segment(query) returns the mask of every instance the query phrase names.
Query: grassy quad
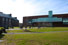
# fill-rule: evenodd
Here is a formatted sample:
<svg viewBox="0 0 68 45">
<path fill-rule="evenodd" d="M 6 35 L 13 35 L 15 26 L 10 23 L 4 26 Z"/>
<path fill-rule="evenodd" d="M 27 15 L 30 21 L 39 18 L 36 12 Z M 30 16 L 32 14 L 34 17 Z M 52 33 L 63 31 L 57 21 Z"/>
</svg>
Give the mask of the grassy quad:
<svg viewBox="0 0 68 45">
<path fill-rule="evenodd" d="M 41 29 L 36 28 L 26 29 L 29 30 L 29 32 L 45 32 L 56 31 L 68 31 L 68 27 L 47 27 L 43 28 L 39 28 Z M 12 33 L 10 32 L 16 33 L 20 33 L 24 32 L 24 29 L 20 29 L 22 30 L 7 30 L 7 32 Z M 25 32 L 26 32 L 26 31 L 25 30 Z"/>
<path fill-rule="evenodd" d="M 24 31 L 22 30 L 7 30 L 7 33 L 22 33 Z"/>
<path fill-rule="evenodd" d="M 43 33 L 29 34 L 5 34 L 4 37 L 0 38 L 0 40 L 4 40 L 4 42 L 0 43 L 2 45 L 68 45 L 68 32 L 53 32 L 55 33 L 51 32 L 53 33 Z M 29 31 L 34 32 L 43 32 L 56 31 L 68 31 L 68 27 L 47 27 L 45 28 L 39 28 L 41 29 L 36 28 L 28 29 Z M 16 33 L 20 33 L 24 32 L 22 28 L 21 30 L 7 30 L 8 33 L 12 33 L 10 32 Z"/>
<path fill-rule="evenodd" d="M 39 28 L 41 29 L 36 28 L 30 29 L 29 30 L 33 32 L 45 32 L 56 31 L 68 31 L 68 27 L 45 27 L 43 28 Z"/>
<path fill-rule="evenodd" d="M 2 42 L 2 44 L 9 45 L 68 45 L 68 32 L 57 32 L 53 33 L 43 33 L 39 34 L 41 33 L 37 34 L 5 34 L 5 36 L 1 39 L 6 41 Z"/>
<path fill-rule="evenodd" d="M 68 31 L 68 27 L 45 27 L 47 28 L 43 28 L 37 29 L 39 28 L 31 29 L 30 30 L 30 31 L 35 32 L 45 32 L 56 31 Z"/>
</svg>

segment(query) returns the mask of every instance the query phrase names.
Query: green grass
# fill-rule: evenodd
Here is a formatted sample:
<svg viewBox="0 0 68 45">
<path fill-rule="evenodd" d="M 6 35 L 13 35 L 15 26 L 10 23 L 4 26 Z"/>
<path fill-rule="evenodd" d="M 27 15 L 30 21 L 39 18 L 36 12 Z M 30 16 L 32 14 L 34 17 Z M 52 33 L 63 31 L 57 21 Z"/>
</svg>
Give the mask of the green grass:
<svg viewBox="0 0 68 45">
<path fill-rule="evenodd" d="M 68 27 L 44 27 L 46 28 L 42 28 L 38 29 L 39 28 L 28 29 L 29 30 L 32 32 L 44 32 L 55 31 L 68 31 Z"/>
<path fill-rule="evenodd" d="M 22 30 L 7 30 L 8 33 L 22 33 L 24 31 Z"/>
<path fill-rule="evenodd" d="M 42 28 L 38 29 L 38 28 L 26 29 L 29 30 L 31 32 L 45 32 L 56 31 L 68 31 L 68 27 L 44 27 L 46 28 Z M 24 29 L 20 29 L 22 30 L 7 30 L 7 32 L 11 33 L 9 32 L 18 33 L 22 32 L 20 33 L 24 32 Z"/>
<path fill-rule="evenodd" d="M 53 33 L 46 33 L 32 34 L 5 34 L 5 36 L 1 39 L 4 40 L 6 41 L 2 43 L 5 43 L 3 44 L 12 45 L 68 45 L 68 32 L 57 32 Z"/>
<path fill-rule="evenodd" d="M 21 28 L 19 27 L 13 27 L 16 28 Z"/>
<path fill-rule="evenodd" d="M 17 28 L 21 28 L 19 27 L 13 27 L 14 29 Z M 7 27 L 10 29 L 12 27 Z"/>
<path fill-rule="evenodd" d="M 0 27 L 0 30 L 4 28 L 5 27 Z"/>
</svg>

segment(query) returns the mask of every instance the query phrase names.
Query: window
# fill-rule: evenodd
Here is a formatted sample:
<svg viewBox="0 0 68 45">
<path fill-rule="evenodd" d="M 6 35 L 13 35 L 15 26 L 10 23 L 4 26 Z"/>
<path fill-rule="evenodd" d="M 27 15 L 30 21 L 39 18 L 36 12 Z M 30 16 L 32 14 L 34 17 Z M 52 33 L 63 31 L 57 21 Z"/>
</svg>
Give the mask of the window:
<svg viewBox="0 0 68 45">
<path fill-rule="evenodd" d="M 68 18 L 63 18 L 63 24 L 64 24 L 68 25 Z"/>
</svg>

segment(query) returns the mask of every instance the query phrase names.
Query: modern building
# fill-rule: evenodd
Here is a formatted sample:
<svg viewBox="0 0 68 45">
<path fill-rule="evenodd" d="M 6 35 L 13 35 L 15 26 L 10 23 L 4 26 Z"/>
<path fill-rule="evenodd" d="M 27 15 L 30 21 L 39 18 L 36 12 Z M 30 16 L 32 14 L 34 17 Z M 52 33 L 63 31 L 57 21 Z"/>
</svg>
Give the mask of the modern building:
<svg viewBox="0 0 68 45">
<path fill-rule="evenodd" d="M 18 27 L 19 25 L 19 21 L 16 17 L 12 17 L 12 15 L 10 14 L 5 14 L 1 12 L 0 13 L 0 27 L 8 28 L 9 27 Z"/>
<path fill-rule="evenodd" d="M 52 10 L 51 12 L 50 10 L 48 15 L 43 15 L 35 16 L 31 16 L 23 17 L 23 26 L 31 26 L 35 27 L 39 26 L 44 27 L 68 27 L 68 14 L 52 14 Z"/>
</svg>

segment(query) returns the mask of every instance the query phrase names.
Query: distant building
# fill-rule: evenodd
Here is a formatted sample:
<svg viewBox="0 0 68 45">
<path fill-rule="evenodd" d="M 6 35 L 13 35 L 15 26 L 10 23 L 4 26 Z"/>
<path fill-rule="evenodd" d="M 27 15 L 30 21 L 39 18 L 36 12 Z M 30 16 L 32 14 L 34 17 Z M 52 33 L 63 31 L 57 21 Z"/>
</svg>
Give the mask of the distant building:
<svg viewBox="0 0 68 45">
<path fill-rule="evenodd" d="M 19 23 L 19 27 L 22 28 L 23 28 L 23 24 L 21 23 Z"/>
<path fill-rule="evenodd" d="M 35 16 L 31 16 L 23 17 L 23 26 L 31 26 L 35 27 L 39 26 L 44 27 L 68 27 L 68 14 L 54 14 L 53 16 L 52 11 L 51 12 L 50 10 L 48 15 L 43 15 Z"/>
<path fill-rule="evenodd" d="M 18 27 L 19 25 L 19 21 L 16 17 L 12 17 L 12 15 L 10 14 L 5 14 L 1 12 L 0 13 L 0 27 L 6 27 L 4 28 L 13 27 Z"/>
</svg>

